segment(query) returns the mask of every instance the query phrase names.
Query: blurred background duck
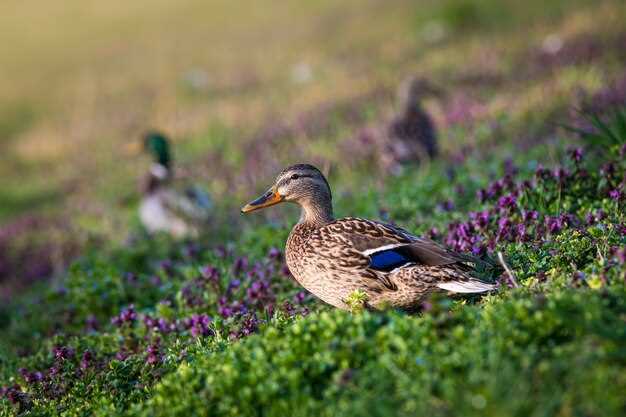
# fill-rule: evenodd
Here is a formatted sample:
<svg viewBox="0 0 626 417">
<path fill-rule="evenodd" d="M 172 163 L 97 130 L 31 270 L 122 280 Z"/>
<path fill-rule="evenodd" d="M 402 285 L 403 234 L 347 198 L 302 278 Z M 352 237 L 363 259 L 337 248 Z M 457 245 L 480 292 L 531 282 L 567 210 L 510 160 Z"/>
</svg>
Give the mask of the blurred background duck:
<svg viewBox="0 0 626 417">
<path fill-rule="evenodd" d="M 429 81 L 423 78 L 412 77 L 404 81 L 398 89 L 396 107 L 393 115 L 383 120 L 360 129 L 349 139 L 344 142 L 342 149 L 349 161 L 369 160 L 377 164 L 386 174 L 399 175 L 407 165 L 415 165 L 429 161 L 437 157 L 439 152 L 437 134 L 435 124 L 423 105 L 423 101 L 428 98 L 438 98 L 443 97 L 444 93 Z"/>
<path fill-rule="evenodd" d="M 423 107 L 422 100 L 430 96 L 437 97 L 441 95 L 441 91 L 427 80 L 422 78 L 411 78 L 401 84 L 398 94 L 398 112 L 388 124 L 386 134 L 387 138 L 382 154 L 382 162 L 387 171 L 395 174 L 399 173 L 404 165 L 417 162 L 430 160 L 438 156 L 438 148 L 436 128 L 430 116 Z"/>
<path fill-rule="evenodd" d="M 284 202 L 293 202 L 301 207 L 300 221 L 293 227 L 286 244 L 286 260 L 292 275 L 302 286 L 327 303 L 342 309 L 352 309 L 351 302 L 356 294 L 368 307 L 376 308 L 393 307 L 409 311 L 417 309 L 426 296 L 434 292 L 445 291 L 456 293 L 483 293 L 495 289 L 496 285 L 478 278 L 478 272 L 486 270 L 493 265 L 472 256 L 455 253 L 431 240 L 415 236 L 404 230 L 394 226 L 360 218 L 348 217 L 340 219 L 334 219 L 330 186 L 324 176 L 316 167 L 306 164 L 289 166 L 279 174 L 271 188 L 263 195 L 242 208 L 243 214 Z"/>
<path fill-rule="evenodd" d="M 173 164 L 169 139 L 163 134 L 156 131 L 150 131 L 143 136 L 143 143 L 131 143 L 128 149 L 132 152 L 136 152 L 142 149 L 153 157 L 153 162 L 143 181 L 141 188 L 142 197 L 139 209 L 139 215 L 141 223 L 149 233 L 165 232 L 176 238 L 195 238 L 208 226 L 212 206 L 211 199 L 208 193 L 200 187 L 196 185 L 183 184 L 175 180 L 172 166 Z"/>
</svg>

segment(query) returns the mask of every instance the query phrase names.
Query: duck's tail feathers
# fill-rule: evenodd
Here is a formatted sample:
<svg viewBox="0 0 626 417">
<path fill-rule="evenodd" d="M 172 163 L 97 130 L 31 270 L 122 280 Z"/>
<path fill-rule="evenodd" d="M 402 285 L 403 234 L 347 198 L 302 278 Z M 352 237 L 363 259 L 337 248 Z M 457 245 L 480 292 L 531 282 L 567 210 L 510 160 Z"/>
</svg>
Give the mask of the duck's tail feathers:
<svg viewBox="0 0 626 417">
<path fill-rule="evenodd" d="M 488 283 L 482 281 L 474 280 L 469 280 L 465 281 L 451 281 L 439 283 L 436 286 L 441 289 L 452 292 L 457 293 L 481 293 L 491 291 L 496 289 L 497 285 Z"/>
</svg>

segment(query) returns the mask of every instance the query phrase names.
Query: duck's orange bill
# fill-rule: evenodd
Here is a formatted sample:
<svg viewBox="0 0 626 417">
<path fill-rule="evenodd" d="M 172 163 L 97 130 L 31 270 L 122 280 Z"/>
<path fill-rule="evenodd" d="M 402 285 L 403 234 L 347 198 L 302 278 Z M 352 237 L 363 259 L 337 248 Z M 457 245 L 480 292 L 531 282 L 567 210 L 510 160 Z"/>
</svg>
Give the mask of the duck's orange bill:
<svg viewBox="0 0 626 417">
<path fill-rule="evenodd" d="M 283 201 L 283 197 L 279 194 L 275 187 L 270 188 L 265 194 L 253 201 L 244 206 L 241 210 L 241 213 L 246 213 L 250 212 L 277 204 Z"/>
</svg>

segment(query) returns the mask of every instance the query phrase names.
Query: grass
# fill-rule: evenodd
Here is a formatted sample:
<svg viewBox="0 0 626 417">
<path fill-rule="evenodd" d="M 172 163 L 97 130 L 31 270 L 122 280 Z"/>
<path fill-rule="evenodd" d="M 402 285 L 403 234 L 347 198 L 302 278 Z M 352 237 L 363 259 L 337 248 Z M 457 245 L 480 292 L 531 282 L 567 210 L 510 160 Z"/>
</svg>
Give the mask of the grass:
<svg viewBox="0 0 626 417">
<path fill-rule="evenodd" d="M 289 3 L 268 8 L 268 4 L 184 1 L 173 8 L 169 2 L 88 4 L 71 0 L 60 7 L 11 1 L 1 22 L 10 35 L 0 54 L 15 57 L 2 71 L 0 166 L 0 207 L 0 285 L 7 300 L 0 307 L 0 416 L 89 415 L 270 415 L 451 415 L 616 416 L 624 414 L 626 339 L 623 320 L 626 315 L 624 112 L 597 105 L 597 97 L 620 93 L 610 85 L 623 77 L 625 65 L 618 46 L 626 10 L 618 1 L 530 3 L 492 1 Z M 437 296 L 423 302 L 420 313 L 336 311 L 302 290 L 285 269 L 282 248 L 297 212 L 283 207 L 242 219 L 237 208 L 269 185 L 277 170 L 294 161 L 313 161 L 329 168 L 336 213 L 393 221 L 417 234 L 429 236 L 457 250 L 495 257 L 500 251 L 521 285 L 483 297 L 453 298 Z M 149 161 L 123 157 L 119 147 L 154 125 L 174 135 L 175 159 L 185 177 L 204 180 L 217 200 L 214 229 L 197 241 L 176 242 L 165 236 L 147 237 L 138 225 L 136 183 Z M 398 82 L 415 73 L 444 88 L 445 96 L 424 100 L 438 127 L 442 157 L 390 177 L 377 170 L 375 150 L 352 143 L 364 128 L 379 128 L 392 114 Z M 50 269 L 50 258 L 72 265 L 47 281 L 35 274 L 27 289 L 11 283 L 25 281 L 31 265 Z M 551 34 L 564 42 L 558 52 L 546 53 L 544 43 Z M 38 25 L 26 36 L 17 29 L 26 17 Z M 6 266 L 19 265 L 14 276 L 1 274 Z M 597 111 L 580 115 L 569 111 L 578 107 Z"/>
</svg>

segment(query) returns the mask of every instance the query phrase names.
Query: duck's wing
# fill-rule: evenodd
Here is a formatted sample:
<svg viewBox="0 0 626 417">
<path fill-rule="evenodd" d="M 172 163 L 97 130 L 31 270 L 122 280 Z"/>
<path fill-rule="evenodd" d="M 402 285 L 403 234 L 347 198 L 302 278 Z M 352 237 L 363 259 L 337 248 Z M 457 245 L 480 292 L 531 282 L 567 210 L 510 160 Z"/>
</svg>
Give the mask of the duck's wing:
<svg viewBox="0 0 626 417">
<path fill-rule="evenodd" d="M 328 224 L 319 229 L 321 241 L 329 242 L 325 256 L 334 257 L 340 266 L 364 270 L 384 281 L 384 285 L 392 290 L 395 286 L 386 277 L 395 270 L 416 266 L 438 267 L 450 272 L 449 274 L 441 274 L 442 285 L 447 284 L 445 289 L 458 292 L 476 292 L 487 291 L 486 287 L 476 284 L 476 291 L 462 291 L 461 283 L 466 286 L 466 282 L 476 280 L 468 274 L 476 269 L 477 264 L 482 261 L 471 256 L 458 254 L 429 239 L 417 237 L 396 226 L 358 218 L 344 218 Z M 457 290 L 449 289 L 458 280 Z"/>
<path fill-rule="evenodd" d="M 208 193 L 197 186 L 190 186 L 182 189 L 171 189 L 162 194 L 163 203 L 166 208 L 177 216 L 196 222 L 201 222 L 208 221 L 212 206 L 212 202 Z"/>
</svg>

